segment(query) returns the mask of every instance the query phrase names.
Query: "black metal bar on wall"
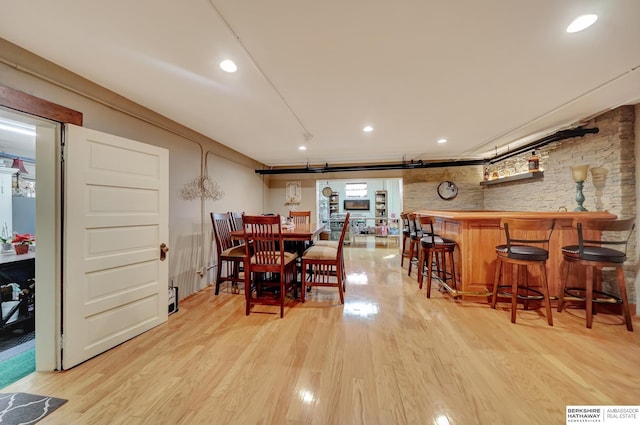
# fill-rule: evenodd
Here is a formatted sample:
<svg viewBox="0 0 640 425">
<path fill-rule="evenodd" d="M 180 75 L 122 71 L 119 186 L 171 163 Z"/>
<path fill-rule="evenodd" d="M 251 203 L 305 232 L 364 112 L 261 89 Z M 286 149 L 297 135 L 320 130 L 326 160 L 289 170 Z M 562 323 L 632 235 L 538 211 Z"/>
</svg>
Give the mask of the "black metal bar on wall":
<svg viewBox="0 0 640 425">
<path fill-rule="evenodd" d="M 454 161 L 428 162 L 422 160 L 414 161 L 414 160 L 397 163 L 372 164 L 368 165 L 332 166 L 327 165 L 318 167 L 312 167 L 284 168 L 256 169 L 255 173 L 263 175 L 288 174 L 310 174 L 334 172 L 369 171 L 380 171 L 387 170 L 455 167 L 492 164 L 530 150 L 542 147 L 550 143 L 576 137 L 582 137 L 588 134 L 595 134 L 599 132 L 599 128 L 579 128 L 558 131 L 552 135 L 547 136 L 513 150 L 495 156 L 491 158 L 481 159 L 471 159 Z"/>
</svg>

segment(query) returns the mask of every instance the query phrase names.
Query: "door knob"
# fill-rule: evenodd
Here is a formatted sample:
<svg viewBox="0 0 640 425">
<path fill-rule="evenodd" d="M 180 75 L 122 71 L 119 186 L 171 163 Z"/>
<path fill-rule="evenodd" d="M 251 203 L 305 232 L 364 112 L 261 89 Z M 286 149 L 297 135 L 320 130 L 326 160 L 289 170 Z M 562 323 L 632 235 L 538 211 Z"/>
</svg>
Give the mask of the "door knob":
<svg viewBox="0 0 640 425">
<path fill-rule="evenodd" d="M 166 259 L 166 254 L 169 250 L 168 246 L 164 243 L 161 243 L 160 248 L 160 260 L 163 261 Z"/>
</svg>

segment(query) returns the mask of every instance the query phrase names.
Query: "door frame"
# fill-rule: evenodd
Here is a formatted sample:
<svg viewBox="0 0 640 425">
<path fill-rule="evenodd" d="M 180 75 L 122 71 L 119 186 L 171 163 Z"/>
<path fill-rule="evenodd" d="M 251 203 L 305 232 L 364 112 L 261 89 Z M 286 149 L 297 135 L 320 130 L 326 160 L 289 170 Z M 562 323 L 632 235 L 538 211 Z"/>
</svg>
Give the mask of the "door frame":
<svg viewBox="0 0 640 425">
<path fill-rule="evenodd" d="M 42 191 L 48 194 L 46 200 L 49 211 L 54 210 L 56 214 L 49 214 L 48 223 L 40 228 L 46 230 L 45 235 L 38 230 L 38 253 L 54 253 L 53 257 L 44 260 L 37 253 L 36 266 L 36 276 L 54 276 L 54 285 L 41 285 L 37 287 L 36 317 L 35 321 L 36 335 L 36 371 L 47 371 L 60 369 L 61 363 L 60 355 L 61 311 L 61 272 L 60 268 L 61 250 L 61 208 L 60 199 L 61 177 L 57 146 L 63 139 L 61 132 L 64 124 L 74 124 L 82 127 L 83 117 L 82 113 L 14 89 L 0 85 L 0 106 L 57 123 L 60 130 L 55 134 L 56 140 L 55 146 L 46 146 L 43 151 L 37 152 L 44 155 L 37 162 L 39 167 L 37 174 L 41 176 L 43 183 L 47 185 L 46 190 L 39 184 Z M 43 215 L 37 214 L 37 221 L 42 219 Z"/>
</svg>

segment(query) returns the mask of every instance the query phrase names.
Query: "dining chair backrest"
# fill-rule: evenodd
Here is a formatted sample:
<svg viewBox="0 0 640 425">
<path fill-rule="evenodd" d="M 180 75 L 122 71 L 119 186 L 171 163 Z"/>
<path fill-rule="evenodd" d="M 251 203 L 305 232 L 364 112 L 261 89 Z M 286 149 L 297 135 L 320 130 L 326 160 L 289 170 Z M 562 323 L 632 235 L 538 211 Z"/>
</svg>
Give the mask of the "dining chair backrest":
<svg viewBox="0 0 640 425">
<path fill-rule="evenodd" d="M 232 231 L 229 213 L 215 213 L 213 212 L 210 214 L 212 222 L 217 252 L 219 255 L 226 250 L 234 246 L 231 236 L 231 231 Z"/>
<path fill-rule="evenodd" d="M 289 211 L 289 217 L 293 218 L 293 223 L 297 225 L 302 224 L 310 224 L 311 220 L 311 211 Z"/>
<path fill-rule="evenodd" d="M 344 242 L 345 237 L 347 228 L 348 228 L 350 220 L 350 213 L 347 213 L 344 219 L 344 221 L 339 241 L 338 246 L 337 258 L 341 258 Z"/>
<path fill-rule="evenodd" d="M 243 212 L 229 212 L 231 223 L 231 227 L 233 231 L 242 231 L 242 218 Z"/>
<path fill-rule="evenodd" d="M 229 212 L 230 220 L 230 226 L 232 231 L 242 231 L 242 217 L 244 213 L 242 212 Z M 237 239 L 233 239 L 235 240 L 232 240 L 233 245 L 237 246 L 242 244 L 243 242 L 244 241 Z"/>
<path fill-rule="evenodd" d="M 267 216 L 255 216 L 243 215 L 243 225 L 244 237 L 247 253 L 251 260 L 249 266 L 251 272 L 278 272 L 283 271 L 285 260 L 284 244 L 282 242 L 282 235 L 280 217 L 279 215 Z M 249 252 L 249 246 L 252 246 L 252 253 Z"/>
</svg>

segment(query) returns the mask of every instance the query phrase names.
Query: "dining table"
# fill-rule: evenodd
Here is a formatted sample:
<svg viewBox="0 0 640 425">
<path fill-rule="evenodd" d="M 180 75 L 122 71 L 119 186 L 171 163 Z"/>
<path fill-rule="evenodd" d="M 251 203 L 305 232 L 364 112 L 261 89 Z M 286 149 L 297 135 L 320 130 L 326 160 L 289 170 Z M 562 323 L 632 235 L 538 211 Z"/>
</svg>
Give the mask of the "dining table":
<svg viewBox="0 0 640 425">
<path fill-rule="evenodd" d="M 303 224 L 297 224 L 293 226 L 282 225 L 282 236 L 284 241 L 298 241 L 302 242 L 307 241 L 311 241 L 319 235 L 325 228 L 325 223 L 305 223 Z M 235 230 L 230 232 L 233 240 L 244 240 L 244 234 L 243 230 Z"/>
</svg>

